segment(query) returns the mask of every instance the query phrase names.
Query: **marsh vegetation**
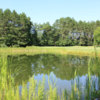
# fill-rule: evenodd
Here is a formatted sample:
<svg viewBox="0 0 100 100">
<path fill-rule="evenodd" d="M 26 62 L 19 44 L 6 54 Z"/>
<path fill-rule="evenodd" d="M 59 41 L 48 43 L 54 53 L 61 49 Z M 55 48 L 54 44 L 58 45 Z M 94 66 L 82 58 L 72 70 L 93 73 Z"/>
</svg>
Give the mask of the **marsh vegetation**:
<svg viewBox="0 0 100 100">
<path fill-rule="evenodd" d="M 81 100 L 91 100 L 95 98 L 100 98 L 100 73 L 99 68 L 100 70 L 100 61 L 99 63 L 100 58 L 96 58 L 92 57 L 91 58 L 86 56 L 82 57 L 78 56 L 65 55 L 43 54 L 31 55 L 27 55 L 23 54 L 25 55 L 1 55 L 0 58 L 0 99 L 3 100 Z"/>
</svg>

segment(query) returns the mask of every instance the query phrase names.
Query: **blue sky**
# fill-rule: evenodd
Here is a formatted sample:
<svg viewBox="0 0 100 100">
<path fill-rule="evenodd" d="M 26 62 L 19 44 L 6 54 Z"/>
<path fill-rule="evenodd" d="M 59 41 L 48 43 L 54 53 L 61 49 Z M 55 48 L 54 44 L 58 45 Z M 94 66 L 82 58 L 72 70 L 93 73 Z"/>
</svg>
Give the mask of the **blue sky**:
<svg viewBox="0 0 100 100">
<path fill-rule="evenodd" d="M 19 13 L 25 12 L 27 16 L 29 16 L 33 22 L 33 23 L 37 22 L 35 23 L 39 23 L 50 22 L 52 24 L 54 23 L 56 19 L 58 19 L 62 17 L 72 17 L 78 21 L 80 20 L 91 21 L 100 20 L 100 0 L 1 0 L 0 3 L 0 8 L 2 8 L 4 10 L 8 8 L 12 10 L 16 10 Z"/>
</svg>

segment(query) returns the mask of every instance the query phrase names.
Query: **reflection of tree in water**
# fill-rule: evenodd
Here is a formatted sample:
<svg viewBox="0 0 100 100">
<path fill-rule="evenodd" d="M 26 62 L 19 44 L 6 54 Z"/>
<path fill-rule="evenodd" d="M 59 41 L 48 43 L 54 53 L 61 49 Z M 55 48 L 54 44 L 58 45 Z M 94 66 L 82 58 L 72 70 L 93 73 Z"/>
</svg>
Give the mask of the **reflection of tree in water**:
<svg viewBox="0 0 100 100">
<path fill-rule="evenodd" d="M 77 71 L 78 75 L 85 75 L 87 72 L 88 67 L 87 66 L 88 58 L 86 57 L 70 56 L 66 55 L 68 56 L 56 55 L 42 54 L 40 55 L 28 56 L 24 55 L 16 56 L 18 55 L 14 56 L 8 56 L 8 70 L 11 71 L 12 75 L 15 77 L 16 82 L 20 82 L 19 83 L 23 80 L 24 81 L 26 80 L 27 81 L 31 75 L 32 77 L 33 73 L 34 75 L 43 74 L 50 74 L 50 72 L 53 72 L 56 76 L 58 78 L 66 80 L 70 80 L 70 79 L 74 78 L 74 73 L 77 68 Z"/>
<path fill-rule="evenodd" d="M 91 66 L 90 64 L 91 67 L 91 71 L 92 75 L 100 76 L 100 58 L 91 58 L 90 61 Z"/>
<path fill-rule="evenodd" d="M 31 70 L 31 59 L 28 59 L 28 57 L 24 55 L 20 55 L 22 56 L 8 56 L 8 70 L 11 71 L 12 76 L 14 76 L 16 82 L 21 82 L 22 80 L 26 80 L 26 82 L 29 78 L 29 77 L 33 75 L 32 71 Z"/>
</svg>

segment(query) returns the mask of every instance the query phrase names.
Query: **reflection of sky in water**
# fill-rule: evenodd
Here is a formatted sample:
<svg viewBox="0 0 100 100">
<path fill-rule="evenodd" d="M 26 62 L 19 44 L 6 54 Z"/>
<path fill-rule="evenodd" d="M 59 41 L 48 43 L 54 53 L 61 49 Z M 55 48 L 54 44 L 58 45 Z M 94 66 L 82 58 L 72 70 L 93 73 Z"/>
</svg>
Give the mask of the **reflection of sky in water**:
<svg viewBox="0 0 100 100">
<path fill-rule="evenodd" d="M 45 88 L 48 89 L 49 88 L 48 85 L 48 77 L 49 79 L 49 80 L 52 85 L 54 85 L 55 82 L 56 84 L 56 86 L 58 90 L 58 93 L 61 93 L 61 91 L 67 89 L 68 93 L 70 93 L 72 88 L 73 84 L 75 84 L 76 81 L 77 86 L 82 92 L 84 95 L 86 87 L 86 82 L 88 78 L 87 79 L 87 75 L 81 76 L 82 77 L 77 76 L 73 79 L 69 80 L 61 80 L 61 79 L 56 77 L 56 76 L 52 71 L 49 75 L 45 75 Z M 92 76 L 91 78 L 91 82 L 94 82 L 95 84 L 96 89 L 98 90 L 99 86 L 98 85 L 98 78 L 96 76 Z M 34 75 L 34 79 L 38 80 L 36 81 L 38 82 L 43 80 L 44 74 L 39 74 L 35 76 Z"/>
<path fill-rule="evenodd" d="M 38 84 L 40 80 L 41 82 L 45 76 L 45 89 L 48 89 L 49 87 L 48 82 L 48 78 L 50 83 L 53 87 L 56 82 L 56 86 L 58 90 L 57 90 L 60 95 L 62 93 L 62 89 L 63 90 L 67 89 L 67 91 L 70 95 L 71 94 L 71 90 L 74 83 L 75 84 L 76 83 L 79 90 L 81 90 L 81 92 L 83 96 L 82 95 L 82 100 L 84 100 L 85 90 L 87 87 L 86 88 L 86 83 L 88 78 L 87 75 L 81 76 L 82 77 L 77 76 L 73 79 L 69 80 L 61 80 L 61 79 L 56 77 L 56 76 L 52 71 L 49 75 L 45 74 L 47 75 L 41 74 L 35 75 L 34 77 L 35 81 L 36 79 Z M 91 83 L 95 83 L 94 84 L 96 89 L 97 91 L 99 88 L 99 82 L 98 83 L 99 79 L 98 81 L 98 77 L 95 76 L 91 76 Z M 19 88 L 20 90 L 20 95 L 21 93 L 22 87 L 20 84 Z M 29 84 L 31 83 L 27 82 L 27 88 L 29 88 Z M 93 85 L 93 84 L 90 84 L 92 85 Z M 91 89 L 93 89 L 92 87 Z"/>
<path fill-rule="evenodd" d="M 66 89 L 70 90 L 71 86 L 70 82 L 71 84 L 71 80 L 61 80 L 60 78 L 56 78 L 56 77 L 53 73 L 52 71 L 49 75 L 45 75 L 45 88 L 48 89 L 48 78 L 50 83 L 53 87 L 54 84 L 56 84 L 57 89 L 58 87 L 58 92 L 60 92 L 62 90 Z M 39 74 L 35 76 L 34 75 L 34 79 L 38 80 L 36 81 L 38 82 L 43 80 L 43 78 L 44 74 Z"/>
</svg>

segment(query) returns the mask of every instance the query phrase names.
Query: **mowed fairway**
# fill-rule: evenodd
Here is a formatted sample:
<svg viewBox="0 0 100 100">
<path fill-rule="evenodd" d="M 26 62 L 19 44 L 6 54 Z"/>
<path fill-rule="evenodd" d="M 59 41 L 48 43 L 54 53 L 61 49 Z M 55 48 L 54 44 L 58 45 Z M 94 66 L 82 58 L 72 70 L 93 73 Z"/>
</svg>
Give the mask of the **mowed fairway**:
<svg viewBox="0 0 100 100">
<path fill-rule="evenodd" d="M 33 46 L 32 47 L 20 48 L 0 48 L 0 54 L 25 54 L 29 55 L 32 54 L 30 55 L 34 54 L 32 55 L 37 54 L 66 54 L 73 55 L 88 56 L 95 56 L 96 53 L 98 57 L 99 55 L 100 57 L 100 47 L 96 47 L 96 49 L 92 46 L 86 46 L 88 47 L 84 46 L 78 46 L 64 47 L 51 47 L 53 46 L 49 47 L 45 47 Z"/>
</svg>

